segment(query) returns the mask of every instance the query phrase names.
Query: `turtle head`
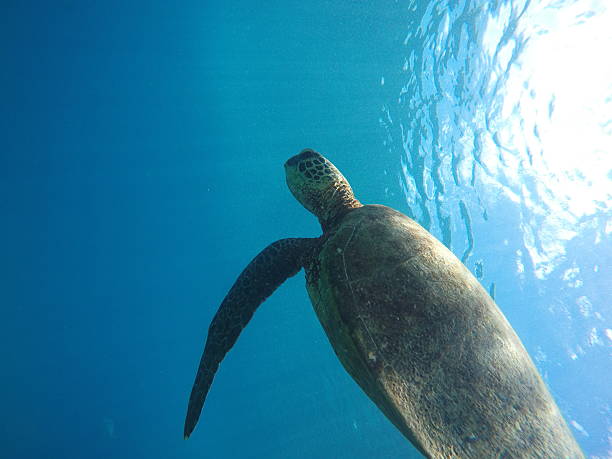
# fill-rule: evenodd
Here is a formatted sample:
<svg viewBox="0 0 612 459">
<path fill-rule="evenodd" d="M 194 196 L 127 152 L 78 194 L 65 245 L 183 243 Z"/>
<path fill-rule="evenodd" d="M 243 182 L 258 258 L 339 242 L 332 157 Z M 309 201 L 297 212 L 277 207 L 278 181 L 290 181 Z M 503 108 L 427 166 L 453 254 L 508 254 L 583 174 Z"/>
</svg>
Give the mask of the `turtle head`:
<svg viewBox="0 0 612 459">
<path fill-rule="evenodd" d="M 362 206 L 355 198 L 349 183 L 336 167 L 328 160 L 320 154 L 310 149 L 306 149 L 288 160 L 285 164 L 286 178 L 289 189 L 296 199 L 307 209 L 318 217 L 324 231 L 331 227 L 344 213 L 353 208 Z"/>
</svg>

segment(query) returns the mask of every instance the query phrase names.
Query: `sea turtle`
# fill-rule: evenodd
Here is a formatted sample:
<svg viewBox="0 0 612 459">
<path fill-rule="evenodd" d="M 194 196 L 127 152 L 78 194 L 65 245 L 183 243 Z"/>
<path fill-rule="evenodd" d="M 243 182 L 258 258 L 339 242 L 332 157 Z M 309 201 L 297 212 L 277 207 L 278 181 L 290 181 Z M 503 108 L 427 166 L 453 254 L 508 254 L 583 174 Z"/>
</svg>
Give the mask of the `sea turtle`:
<svg viewBox="0 0 612 459">
<path fill-rule="evenodd" d="M 511 458 L 580 458 L 584 457 L 523 345 L 495 303 L 471 273 L 447 248 L 416 222 L 396 210 L 380 205 L 363 205 L 356 199 L 348 182 L 331 162 L 315 151 L 308 148 L 284 163 L 288 188 L 301 204 L 318 217 L 323 233 L 321 237 L 283 239 L 273 243 L 256 256 L 241 274 L 225 298 L 212 321 L 189 401 L 184 433 L 186 439 L 194 429 L 218 366 L 260 304 L 288 278 L 305 268 L 307 289 L 313 306 L 335 352 L 345 369 L 387 417 L 423 455 L 433 458 Z"/>
</svg>

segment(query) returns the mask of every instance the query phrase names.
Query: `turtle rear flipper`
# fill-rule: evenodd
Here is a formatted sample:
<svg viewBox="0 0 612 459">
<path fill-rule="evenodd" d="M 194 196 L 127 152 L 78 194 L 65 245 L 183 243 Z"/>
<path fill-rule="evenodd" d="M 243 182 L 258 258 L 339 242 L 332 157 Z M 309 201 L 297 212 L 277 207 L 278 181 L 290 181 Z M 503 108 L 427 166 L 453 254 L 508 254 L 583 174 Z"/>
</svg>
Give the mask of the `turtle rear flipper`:
<svg viewBox="0 0 612 459">
<path fill-rule="evenodd" d="M 184 430 L 184 438 L 188 438 L 197 423 L 207 394 L 219 365 L 253 315 L 258 306 L 267 298 L 288 278 L 297 274 L 310 254 L 318 239 L 302 238 L 287 238 L 272 243 L 257 255 L 242 272 L 224 299 L 210 325 L 207 339 L 190 397 Z"/>
</svg>

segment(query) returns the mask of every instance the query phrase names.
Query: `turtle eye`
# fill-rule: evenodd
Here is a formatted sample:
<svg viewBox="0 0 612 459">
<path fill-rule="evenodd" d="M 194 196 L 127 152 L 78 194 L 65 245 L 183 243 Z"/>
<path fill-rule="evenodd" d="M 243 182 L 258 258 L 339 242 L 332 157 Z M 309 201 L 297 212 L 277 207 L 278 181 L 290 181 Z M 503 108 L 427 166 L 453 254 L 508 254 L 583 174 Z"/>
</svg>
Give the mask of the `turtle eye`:
<svg viewBox="0 0 612 459">
<path fill-rule="evenodd" d="M 300 172 L 304 172 L 306 168 L 306 164 L 305 166 L 304 162 L 301 162 L 298 167 Z"/>
</svg>

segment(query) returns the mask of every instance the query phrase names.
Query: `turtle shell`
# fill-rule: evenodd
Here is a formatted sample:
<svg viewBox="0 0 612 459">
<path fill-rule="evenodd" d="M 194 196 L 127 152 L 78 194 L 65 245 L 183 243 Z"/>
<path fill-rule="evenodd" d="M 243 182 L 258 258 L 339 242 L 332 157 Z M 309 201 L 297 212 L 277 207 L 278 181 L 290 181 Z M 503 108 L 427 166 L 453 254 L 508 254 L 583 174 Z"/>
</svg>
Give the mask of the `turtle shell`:
<svg viewBox="0 0 612 459">
<path fill-rule="evenodd" d="M 448 249 L 417 223 L 395 210 L 379 205 L 367 205 L 349 212 L 328 232 L 319 252 L 306 267 L 308 292 L 315 310 L 341 363 L 366 393 L 405 436 L 424 454 L 431 457 L 583 457 L 560 413 L 521 342 L 495 303 L 471 273 Z"/>
</svg>

